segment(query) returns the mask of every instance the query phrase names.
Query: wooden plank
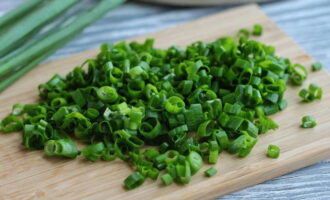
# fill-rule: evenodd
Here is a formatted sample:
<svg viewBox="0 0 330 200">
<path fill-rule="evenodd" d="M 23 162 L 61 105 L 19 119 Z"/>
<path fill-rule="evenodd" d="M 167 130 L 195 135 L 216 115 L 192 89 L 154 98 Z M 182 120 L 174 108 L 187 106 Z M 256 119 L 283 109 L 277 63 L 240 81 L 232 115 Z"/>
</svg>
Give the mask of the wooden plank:
<svg viewBox="0 0 330 200">
<path fill-rule="evenodd" d="M 152 181 L 148 181 L 141 187 L 135 190 L 127 192 L 122 188 L 122 180 L 132 171 L 122 161 L 89 163 L 80 158 L 74 161 L 57 158 L 45 158 L 40 151 L 33 152 L 25 150 L 22 146 L 20 134 L 0 135 L 0 195 L 0 199 L 133 199 L 210 199 L 272 178 L 330 157 L 330 136 L 328 132 L 330 125 L 329 113 L 330 105 L 330 86 L 329 75 L 323 71 L 311 73 L 306 85 L 311 82 L 316 83 L 325 89 L 323 100 L 304 105 L 300 103 L 297 95 L 299 88 L 289 87 L 286 96 L 290 105 L 286 110 L 271 117 L 281 126 L 279 130 L 262 135 L 252 154 L 243 160 L 227 154 L 221 154 L 219 162 L 216 166 L 220 171 L 216 176 L 208 179 L 203 177 L 201 172 L 194 176 L 190 184 L 184 186 L 174 185 L 167 187 L 161 187 Z M 280 31 L 268 17 L 255 6 L 247 6 L 222 13 L 149 35 L 136 38 L 141 41 L 147 37 L 155 37 L 157 41 L 157 46 L 161 48 L 174 44 L 186 45 L 196 40 L 211 41 L 221 36 L 234 35 L 239 28 L 249 28 L 256 23 L 262 24 L 265 28 L 265 33 L 259 40 L 276 46 L 279 54 L 302 64 L 309 65 L 313 62 L 311 58 L 293 42 L 290 38 Z M 88 58 L 94 57 L 98 50 L 91 50 L 64 59 L 41 65 L 0 95 L 0 118 L 8 114 L 13 103 L 32 103 L 37 101 L 38 97 L 36 86 L 40 83 L 47 81 L 54 73 L 65 74 Z M 315 115 L 319 125 L 313 129 L 299 129 L 300 119 L 304 114 Z M 265 152 L 268 144 L 275 144 L 280 146 L 282 151 L 280 159 L 275 160 L 265 158 Z"/>
</svg>

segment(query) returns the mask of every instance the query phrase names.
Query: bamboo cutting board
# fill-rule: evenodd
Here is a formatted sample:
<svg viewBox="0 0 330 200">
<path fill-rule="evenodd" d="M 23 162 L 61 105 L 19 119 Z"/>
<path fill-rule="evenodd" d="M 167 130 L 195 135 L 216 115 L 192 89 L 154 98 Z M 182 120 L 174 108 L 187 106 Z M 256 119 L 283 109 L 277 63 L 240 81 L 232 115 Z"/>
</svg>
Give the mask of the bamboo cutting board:
<svg viewBox="0 0 330 200">
<path fill-rule="evenodd" d="M 41 151 L 26 151 L 21 144 L 21 133 L 16 133 L 8 135 L 0 134 L 0 199 L 80 199 L 146 199 L 211 199 L 264 181 L 281 175 L 330 157 L 330 76 L 324 71 L 312 72 L 304 86 L 312 82 L 318 84 L 323 88 L 324 95 L 322 100 L 307 104 L 300 103 L 298 95 L 299 87 L 288 87 L 286 94 L 289 104 L 288 108 L 284 111 L 271 116 L 281 126 L 278 130 L 270 132 L 260 137 L 259 141 L 249 156 L 243 159 L 224 153 L 221 154 L 217 166 L 218 174 L 210 178 L 205 178 L 202 174 L 203 170 L 193 177 L 191 183 L 183 186 L 174 184 L 167 187 L 162 187 L 152 181 L 148 180 L 140 188 L 130 191 L 125 191 L 122 186 L 122 180 L 133 171 L 121 161 L 91 163 L 81 159 L 72 160 L 57 158 L 45 158 Z M 252 5 L 235 9 L 152 34 L 135 38 L 140 41 L 147 37 L 153 37 L 157 39 L 156 45 L 161 48 L 174 44 L 184 46 L 196 40 L 211 41 L 221 36 L 233 35 L 241 28 L 250 28 L 257 23 L 264 25 L 264 35 L 256 39 L 276 46 L 278 55 L 288 57 L 295 62 L 309 66 L 314 61 L 272 22 L 257 6 Z M 12 103 L 34 103 L 38 100 L 37 85 L 46 81 L 55 73 L 65 74 L 88 58 L 94 57 L 99 50 L 91 50 L 63 59 L 41 65 L 0 95 L 0 119 L 10 112 Z M 319 125 L 312 129 L 299 129 L 300 120 L 303 115 L 314 115 Z M 278 145 L 281 149 L 281 156 L 277 159 L 269 159 L 264 155 L 269 144 Z"/>
</svg>

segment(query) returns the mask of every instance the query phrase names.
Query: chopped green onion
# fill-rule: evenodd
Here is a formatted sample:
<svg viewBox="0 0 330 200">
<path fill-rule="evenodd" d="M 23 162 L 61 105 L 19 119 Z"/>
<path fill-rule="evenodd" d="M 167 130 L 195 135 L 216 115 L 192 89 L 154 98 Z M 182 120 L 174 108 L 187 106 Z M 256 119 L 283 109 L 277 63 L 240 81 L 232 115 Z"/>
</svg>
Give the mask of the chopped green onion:
<svg viewBox="0 0 330 200">
<path fill-rule="evenodd" d="M 188 184 L 190 181 L 191 175 L 191 171 L 189 162 L 185 160 L 183 164 L 179 164 L 175 165 L 176 169 L 176 173 L 177 175 L 176 179 L 179 183 Z"/>
<path fill-rule="evenodd" d="M 318 71 L 322 69 L 323 67 L 322 63 L 318 62 L 316 62 L 312 64 L 312 71 Z"/>
<path fill-rule="evenodd" d="M 170 97 L 165 103 L 165 109 L 169 112 L 175 114 L 181 113 L 184 109 L 185 105 L 184 101 L 181 98 L 174 96 Z"/>
<path fill-rule="evenodd" d="M 217 172 L 218 171 L 214 168 L 212 167 L 210 168 L 205 171 L 204 172 L 205 176 L 209 177 L 214 176 Z"/>
<path fill-rule="evenodd" d="M 279 110 L 284 110 L 288 105 L 288 101 L 286 100 L 281 100 L 279 104 Z"/>
<path fill-rule="evenodd" d="M 151 148 L 152 149 L 147 149 L 144 153 L 144 155 L 147 159 L 151 161 L 155 159 L 159 154 L 159 151 L 155 149 Z"/>
<path fill-rule="evenodd" d="M 309 92 L 311 96 L 313 96 L 314 99 L 320 99 L 322 98 L 322 94 L 323 94 L 322 88 L 321 88 L 315 84 L 310 84 L 309 87 Z"/>
<path fill-rule="evenodd" d="M 154 168 L 150 169 L 149 168 L 147 175 L 147 176 L 153 180 L 156 180 L 158 177 L 159 173 L 160 173 L 158 169 Z"/>
<path fill-rule="evenodd" d="M 178 158 L 179 154 L 180 153 L 174 150 L 170 150 L 165 153 L 165 158 L 164 160 L 166 164 L 170 164 L 176 162 Z"/>
<path fill-rule="evenodd" d="M 164 185 L 169 185 L 173 183 L 173 179 L 171 175 L 167 173 L 163 175 L 162 174 L 161 179 Z"/>
<path fill-rule="evenodd" d="M 103 143 L 99 142 L 101 143 L 94 144 L 86 147 L 82 150 L 81 151 L 82 155 L 88 159 L 89 160 L 93 162 L 94 162 L 101 157 L 104 153 L 105 148 Z"/>
<path fill-rule="evenodd" d="M 200 124 L 199 128 L 198 126 L 197 135 L 200 137 L 206 137 L 211 135 L 212 133 L 212 132 L 214 125 L 213 121 L 209 120 L 207 121 L 206 121 Z"/>
<path fill-rule="evenodd" d="M 316 126 L 317 124 L 315 118 L 312 116 L 305 116 L 302 118 L 302 122 L 301 127 L 304 128 L 312 128 Z"/>
<path fill-rule="evenodd" d="M 191 151 L 189 154 L 187 159 L 190 165 L 192 175 L 198 172 L 201 168 L 203 164 L 203 162 L 202 158 L 199 153 L 195 152 L 196 151 Z"/>
<path fill-rule="evenodd" d="M 118 98 L 118 95 L 115 88 L 108 86 L 104 86 L 100 88 L 97 91 L 97 95 L 100 100 L 105 102 L 107 103 L 111 103 L 115 102 Z"/>
<path fill-rule="evenodd" d="M 295 66 L 294 64 L 291 70 L 292 70 L 291 76 L 290 74 L 291 82 L 295 85 L 302 85 L 305 80 L 306 80 L 308 73 L 305 67 L 299 64 L 295 64 Z"/>
<path fill-rule="evenodd" d="M 135 172 L 133 173 L 127 177 L 124 181 L 124 186 L 125 184 L 126 189 L 130 190 L 135 188 L 143 184 L 143 183 L 145 179 L 143 175 L 142 176 L 139 172 Z"/>
<path fill-rule="evenodd" d="M 315 84 L 310 84 L 308 89 L 309 90 L 305 89 L 300 90 L 299 95 L 305 103 L 306 102 L 311 102 L 315 100 L 316 99 L 321 99 L 323 93 L 322 88 L 321 88 Z"/>
<path fill-rule="evenodd" d="M 169 145 L 167 142 L 165 142 L 161 144 L 159 148 L 161 153 L 163 153 L 168 149 Z"/>
<path fill-rule="evenodd" d="M 278 158 L 280 154 L 280 148 L 278 146 L 274 145 L 269 145 L 268 148 L 267 152 L 267 156 L 270 158 Z"/>
<path fill-rule="evenodd" d="M 45 145 L 44 149 L 45 153 L 45 155 L 50 156 L 62 156 L 71 158 L 75 158 L 78 154 L 78 152 L 77 148 L 75 144 L 72 140 L 68 139 L 62 139 L 58 140 L 48 140 Z"/>
<path fill-rule="evenodd" d="M 146 118 L 142 123 L 139 129 L 140 133 L 145 137 L 149 139 L 152 139 L 158 136 L 161 132 L 162 127 L 158 119 L 156 118 Z"/>
<path fill-rule="evenodd" d="M 24 110 L 24 105 L 20 104 L 14 104 L 12 108 L 12 113 L 10 114 L 17 116 L 22 115 Z"/>
<path fill-rule="evenodd" d="M 213 133 L 215 138 L 218 142 L 221 148 L 223 149 L 227 149 L 229 147 L 230 143 L 228 136 L 225 131 L 216 129 L 217 130 L 213 130 Z"/>
<path fill-rule="evenodd" d="M 86 117 L 93 119 L 97 118 L 99 115 L 100 114 L 98 110 L 93 108 L 88 108 L 86 111 Z"/>
<path fill-rule="evenodd" d="M 237 36 L 240 38 L 242 37 L 249 38 L 250 34 L 250 31 L 246 29 L 240 29 L 238 32 Z"/>
<path fill-rule="evenodd" d="M 262 35 L 263 29 L 263 27 L 259 24 L 255 24 L 253 28 L 253 32 L 252 33 L 253 35 L 258 36 Z"/>
<path fill-rule="evenodd" d="M 212 141 L 210 142 L 209 151 L 209 163 L 214 164 L 216 164 L 218 159 L 219 150 L 219 146 L 217 142 L 218 141 Z"/>
<path fill-rule="evenodd" d="M 13 115 L 12 115 L 5 117 L 0 123 L 0 130 L 4 132 L 5 133 L 9 133 L 18 131 L 22 130 L 23 126 L 23 124 L 21 120 L 17 117 Z"/>
</svg>

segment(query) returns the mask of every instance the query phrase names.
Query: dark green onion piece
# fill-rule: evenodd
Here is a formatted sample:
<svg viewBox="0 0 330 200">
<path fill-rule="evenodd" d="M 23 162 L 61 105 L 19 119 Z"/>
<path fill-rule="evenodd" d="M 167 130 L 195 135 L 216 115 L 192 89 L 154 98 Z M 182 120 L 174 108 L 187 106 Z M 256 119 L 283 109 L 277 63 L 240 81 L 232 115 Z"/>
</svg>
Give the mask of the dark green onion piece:
<svg viewBox="0 0 330 200">
<path fill-rule="evenodd" d="M 169 144 L 166 142 L 165 142 L 161 144 L 159 148 L 160 152 L 162 153 L 166 152 L 167 148 L 168 150 Z"/>
<path fill-rule="evenodd" d="M 143 175 L 138 172 L 135 172 L 133 173 L 127 177 L 124 181 L 124 186 L 125 184 L 126 189 L 130 190 L 140 186 L 141 185 L 142 185 L 145 179 Z"/>
<path fill-rule="evenodd" d="M 24 126 L 23 139 L 23 145 L 28 149 L 32 150 L 39 149 L 43 149 L 45 144 L 49 139 L 49 137 L 47 133 L 46 132 L 46 126 L 43 124 L 38 123 L 36 124 L 27 124 Z"/>
</svg>

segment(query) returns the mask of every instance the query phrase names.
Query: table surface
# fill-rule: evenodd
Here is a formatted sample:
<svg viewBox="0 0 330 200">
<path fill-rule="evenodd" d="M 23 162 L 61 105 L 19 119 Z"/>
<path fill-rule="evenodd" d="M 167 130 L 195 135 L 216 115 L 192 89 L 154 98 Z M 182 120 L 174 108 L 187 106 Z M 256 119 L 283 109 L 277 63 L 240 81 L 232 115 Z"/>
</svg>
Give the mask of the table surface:
<svg viewBox="0 0 330 200">
<path fill-rule="evenodd" d="M 218 12 L 237 6 L 203 7 L 204 8 L 177 7 L 154 5 L 134 2 L 130 2 L 112 12 L 108 13 L 105 17 L 87 28 L 83 33 L 49 58 L 51 60 L 63 57 L 95 47 L 104 42 L 113 42 L 156 31 Z M 320 61 L 325 65 L 328 71 L 330 71 L 330 0 L 297 0 L 295 1 L 275 1 L 268 3 L 259 4 L 264 11 L 290 36 L 294 38 L 296 42 L 304 48 L 311 56 Z M 321 162 L 297 171 L 225 196 L 219 199 L 227 200 L 240 199 L 307 199 L 327 200 L 330 199 L 330 160 L 326 160 Z M 0 15 L 13 8 L 24 0 L 1 0 L 0 7 Z M 96 0 L 85 0 L 83 4 L 79 8 L 87 8 Z"/>
</svg>

